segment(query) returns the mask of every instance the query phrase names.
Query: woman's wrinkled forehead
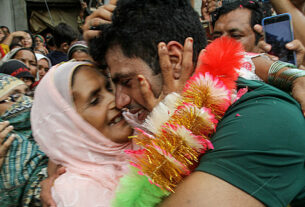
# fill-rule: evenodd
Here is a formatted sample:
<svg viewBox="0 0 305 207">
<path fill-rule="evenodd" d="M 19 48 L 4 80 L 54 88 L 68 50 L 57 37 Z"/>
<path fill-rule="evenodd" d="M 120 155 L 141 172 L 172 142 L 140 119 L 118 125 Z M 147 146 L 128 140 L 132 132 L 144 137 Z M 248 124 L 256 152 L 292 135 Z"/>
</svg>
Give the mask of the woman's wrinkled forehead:
<svg viewBox="0 0 305 207">
<path fill-rule="evenodd" d="M 56 88 L 60 94 L 70 106 L 73 106 L 73 100 L 71 88 L 72 86 L 72 79 L 74 72 L 77 68 L 86 66 L 90 67 L 94 67 L 90 63 L 86 62 L 70 61 L 62 64 L 57 67 L 54 72 L 54 76 L 53 79 L 55 83 Z"/>
</svg>

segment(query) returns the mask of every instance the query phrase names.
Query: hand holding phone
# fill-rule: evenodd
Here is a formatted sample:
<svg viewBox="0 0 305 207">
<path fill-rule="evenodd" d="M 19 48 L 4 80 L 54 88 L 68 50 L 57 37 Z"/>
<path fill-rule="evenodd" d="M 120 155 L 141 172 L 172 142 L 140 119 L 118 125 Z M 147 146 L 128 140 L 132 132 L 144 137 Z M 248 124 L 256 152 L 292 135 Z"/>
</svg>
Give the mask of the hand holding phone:
<svg viewBox="0 0 305 207">
<path fill-rule="evenodd" d="M 295 65 L 297 64 L 296 60 L 296 56 L 295 52 L 286 48 L 286 44 L 293 41 L 294 39 L 293 31 L 291 22 L 291 18 L 290 14 L 286 13 L 287 14 L 276 15 L 278 16 L 267 17 L 263 19 L 262 24 L 264 28 L 265 37 L 265 41 L 273 47 L 269 53 L 270 54 L 276 56 L 282 61 L 291 63 Z"/>
</svg>

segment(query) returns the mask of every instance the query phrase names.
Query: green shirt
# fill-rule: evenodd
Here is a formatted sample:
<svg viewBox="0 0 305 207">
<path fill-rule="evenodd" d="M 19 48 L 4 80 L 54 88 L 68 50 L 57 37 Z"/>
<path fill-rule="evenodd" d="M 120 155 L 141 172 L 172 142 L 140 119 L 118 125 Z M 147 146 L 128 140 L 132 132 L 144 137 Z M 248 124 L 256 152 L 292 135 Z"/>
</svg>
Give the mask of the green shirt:
<svg viewBox="0 0 305 207">
<path fill-rule="evenodd" d="M 305 120 L 298 103 L 288 94 L 262 82 L 251 81 L 239 78 L 238 83 L 239 88 L 248 87 L 249 91 L 230 107 L 223 118 L 218 124 L 216 132 L 211 140 L 215 149 L 204 155 L 201 159 L 197 171 L 203 171 L 218 177 L 235 186 L 259 200 L 267 206 L 273 207 L 286 206 L 290 203 L 296 206 L 305 206 Z"/>
</svg>

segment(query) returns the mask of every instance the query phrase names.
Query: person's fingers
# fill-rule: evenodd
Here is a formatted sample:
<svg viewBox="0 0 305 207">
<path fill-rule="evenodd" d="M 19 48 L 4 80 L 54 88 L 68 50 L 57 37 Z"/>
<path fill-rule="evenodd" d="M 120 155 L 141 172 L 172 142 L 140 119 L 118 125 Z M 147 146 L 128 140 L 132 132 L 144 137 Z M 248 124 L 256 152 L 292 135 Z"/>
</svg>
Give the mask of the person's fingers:
<svg viewBox="0 0 305 207">
<path fill-rule="evenodd" d="M 7 127 L 0 132 L 0 145 L 1 143 L 5 138 L 6 136 L 7 138 L 8 133 L 12 131 L 14 128 L 13 126 L 9 126 Z"/>
<path fill-rule="evenodd" d="M 1 150 L 0 149 L 2 156 L 4 153 L 5 155 L 8 150 L 10 146 L 14 140 L 16 136 L 17 135 L 14 134 L 10 135 L 8 139 L 2 144 L 0 148 Z"/>
<path fill-rule="evenodd" d="M 9 121 L 3 121 L 5 122 L 0 122 L 0 133 L 2 131 L 10 124 Z"/>
<path fill-rule="evenodd" d="M 190 77 L 193 72 L 194 68 L 193 67 L 193 39 L 190 37 L 189 37 L 185 40 L 183 53 L 182 68 L 181 77 L 179 83 L 182 84 L 182 89 L 186 82 Z M 181 88 L 181 86 L 178 87 Z"/>
<path fill-rule="evenodd" d="M 165 43 L 163 42 L 159 43 L 158 46 L 159 63 L 161 70 L 163 79 L 163 83 L 165 87 L 170 86 L 174 84 L 174 77 L 171 63 L 168 51 Z"/>
<path fill-rule="evenodd" d="M 84 40 L 88 42 L 89 40 L 100 35 L 101 31 L 93 30 L 89 30 L 85 32 L 84 31 L 83 36 Z"/>
<path fill-rule="evenodd" d="M 90 15 L 86 18 L 88 18 L 88 20 L 95 18 L 99 18 L 107 20 L 111 20 L 112 19 L 108 17 L 110 12 L 112 15 L 113 10 L 117 7 L 115 5 L 111 4 L 107 4 L 105 5 L 104 5 L 100 7 Z M 109 16 L 111 17 L 111 15 Z"/>
<path fill-rule="evenodd" d="M 40 196 L 42 205 L 44 207 L 48 207 L 52 206 L 56 207 L 56 204 L 52 197 L 51 193 L 51 189 L 55 180 L 55 176 L 51 176 L 40 182 L 41 188 Z"/>
<path fill-rule="evenodd" d="M 255 25 L 254 25 L 253 29 L 258 33 L 261 35 L 264 35 L 263 30 L 263 29 L 262 25 L 257 24 Z"/>
<path fill-rule="evenodd" d="M 55 179 L 58 178 L 58 177 L 66 172 L 66 168 L 62 166 L 59 166 L 56 171 L 56 175 L 55 173 L 56 177 Z"/>
<path fill-rule="evenodd" d="M 157 100 L 154 95 L 150 87 L 150 86 L 146 80 L 144 76 L 140 75 L 137 76 L 139 82 L 141 94 L 146 104 L 145 103 L 145 107 L 150 111 L 154 108 L 157 103 Z"/>
<path fill-rule="evenodd" d="M 288 50 L 295 51 L 296 53 L 297 62 L 297 66 L 301 65 L 303 63 L 305 54 L 305 49 L 302 43 L 298 40 L 293 40 L 293 41 L 286 44 L 285 46 Z"/>
<path fill-rule="evenodd" d="M 267 53 L 271 51 L 272 47 L 271 45 L 267 43 L 263 40 L 260 40 L 258 43 L 258 48 L 262 50 L 262 52 L 263 52 Z"/>
<path fill-rule="evenodd" d="M 304 52 L 305 50 L 304 46 L 303 45 L 300 41 L 301 40 L 296 40 L 298 39 L 294 40 L 293 41 L 286 44 L 286 48 L 289 50 L 295 50 L 297 52 Z"/>
<path fill-rule="evenodd" d="M 85 19 L 85 23 L 82 28 L 83 30 L 83 35 L 85 40 L 87 41 L 90 39 L 99 35 L 99 31 L 92 30 L 91 31 L 92 27 L 96 27 L 100 25 L 100 24 L 104 24 L 111 23 L 112 13 L 116 6 L 115 5 L 116 1 L 113 1 L 113 4 L 108 4 L 100 7 Z"/>
</svg>

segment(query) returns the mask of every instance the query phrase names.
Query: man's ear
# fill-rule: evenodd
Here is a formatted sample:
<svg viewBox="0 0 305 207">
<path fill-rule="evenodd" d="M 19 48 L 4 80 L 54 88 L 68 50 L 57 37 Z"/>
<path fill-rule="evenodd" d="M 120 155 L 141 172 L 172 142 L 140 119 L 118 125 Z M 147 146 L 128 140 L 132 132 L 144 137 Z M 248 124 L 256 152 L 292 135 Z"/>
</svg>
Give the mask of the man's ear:
<svg viewBox="0 0 305 207">
<path fill-rule="evenodd" d="M 61 49 L 66 52 L 68 51 L 70 46 L 67 42 L 63 42 L 61 45 Z"/>
<path fill-rule="evenodd" d="M 170 58 L 171 66 L 172 64 L 173 75 L 175 79 L 179 79 L 181 75 L 183 55 L 183 47 L 179 42 L 175 41 L 170 41 L 167 45 L 168 53 Z"/>
</svg>

